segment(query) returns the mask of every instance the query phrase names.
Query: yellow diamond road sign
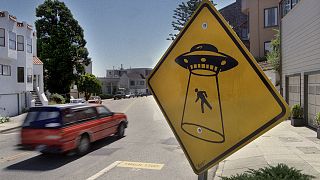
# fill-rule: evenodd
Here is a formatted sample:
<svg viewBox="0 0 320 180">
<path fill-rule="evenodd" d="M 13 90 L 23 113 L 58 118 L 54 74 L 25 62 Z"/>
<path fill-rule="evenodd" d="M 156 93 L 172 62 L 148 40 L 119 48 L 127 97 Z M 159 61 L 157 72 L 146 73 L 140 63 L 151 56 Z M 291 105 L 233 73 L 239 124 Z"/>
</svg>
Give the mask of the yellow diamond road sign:
<svg viewBox="0 0 320 180">
<path fill-rule="evenodd" d="M 289 111 L 286 103 L 266 76 L 232 29 L 217 11 L 210 2 L 204 1 L 166 52 L 154 69 L 148 80 L 149 87 L 188 159 L 195 173 L 199 174 L 221 161 L 288 117 Z"/>
</svg>

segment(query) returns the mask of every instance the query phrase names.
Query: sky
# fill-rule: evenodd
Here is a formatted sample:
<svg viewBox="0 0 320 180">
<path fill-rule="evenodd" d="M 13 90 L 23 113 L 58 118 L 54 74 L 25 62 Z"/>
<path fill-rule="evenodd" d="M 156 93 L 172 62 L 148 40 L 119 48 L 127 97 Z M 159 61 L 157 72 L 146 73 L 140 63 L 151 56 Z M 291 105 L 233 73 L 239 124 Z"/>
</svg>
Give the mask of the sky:
<svg viewBox="0 0 320 180">
<path fill-rule="evenodd" d="M 79 23 L 84 30 L 84 37 L 87 42 L 86 46 L 89 52 L 89 56 L 92 60 L 93 64 L 93 74 L 103 78 L 106 74 L 106 69 L 119 69 L 122 63 L 125 68 L 136 68 L 140 67 L 153 68 L 160 59 L 172 42 L 166 39 L 170 33 L 176 33 L 171 26 L 173 12 L 180 3 L 188 0 L 59 0 L 64 2 L 71 11 L 74 17 Z M 17 17 L 17 21 L 25 21 L 33 26 L 36 19 L 35 12 L 36 7 L 44 2 L 44 0 L 0 0 L 0 11 L 7 11 L 11 14 Z M 214 0 L 213 2 L 217 4 L 216 8 L 220 9 L 236 1 L 234 0 Z"/>
</svg>

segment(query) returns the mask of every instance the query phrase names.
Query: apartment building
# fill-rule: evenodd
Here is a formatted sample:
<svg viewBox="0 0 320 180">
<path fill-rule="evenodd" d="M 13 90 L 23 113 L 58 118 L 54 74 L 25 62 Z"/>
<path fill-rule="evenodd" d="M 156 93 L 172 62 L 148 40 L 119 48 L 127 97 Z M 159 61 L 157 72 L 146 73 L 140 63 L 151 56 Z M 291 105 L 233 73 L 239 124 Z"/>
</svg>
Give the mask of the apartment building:
<svg viewBox="0 0 320 180">
<path fill-rule="evenodd" d="M 126 94 L 130 92 L 135 93 L 149 93 L 149 91 L 146 80 L 147 78 L 150 74 L 152 70 L 151 68 L 134 68 L 124 69 L 122 65 L 120 69 L 110 69 L 106 70 L 106 77 L 100 77 L 98 78 L 100 81 L 102 85 L 102 93 L 107 94 L 114 94 L 117 90 L 121 89 L 125 89 Z"/>
<path fill-rule="evenodd" d="M 276 33 L 275 29 L 279 29 L 278 14 L 278 6 L 279 0 L 242 0 L 241 4 L 241 8 L 242 12 L 248 16 L 248 34 L 250 45 L 249 49 L 253 56 L 257 58 L 265 57 L 266 53 L 271 50 L 271 41 Z"/>
<path fill-rule="evenodd" d="M 27 108 L 36 104 L 31 92 L 35 92 L 34 96 L 44 101 L 46 99 L 43 93 L 43 65 L 40 59 L 36 58 L 36 36 L 33 30 L 33 27 L 25 22 L 18 22 L 16 17 L 10 14 L 6 11 L 0 11 L 0 116 L 11 116 L 16 115 L 22 112 L 24 108 Z"/>
<path fill-rule="evenodd" d="M 296 104 L 300 104 L 304 110 L 305 125 L 316 129 L 316 125 L 314 119 L 316 113 L 320 112 L 320 0 L 282 0 L 279 4 L 280 9 L 281 49 L 282 81 L 283 94 L 290 107 Z"/>
</svg>

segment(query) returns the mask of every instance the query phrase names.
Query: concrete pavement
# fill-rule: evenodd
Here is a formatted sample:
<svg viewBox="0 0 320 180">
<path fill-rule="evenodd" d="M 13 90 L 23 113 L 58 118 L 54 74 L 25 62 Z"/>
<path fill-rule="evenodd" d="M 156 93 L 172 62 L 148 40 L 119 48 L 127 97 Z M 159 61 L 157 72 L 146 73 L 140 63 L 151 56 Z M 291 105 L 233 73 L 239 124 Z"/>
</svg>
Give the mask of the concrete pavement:
<svg viewBox="0 0 320 180">
<path fill-rule="evenodd" d="M 0 133 L 1 133 L 12 130 L 18 128 L 20 128 L 27 114 L 28 113 L 25 113 L 14 117 L 10 117 L 10 121 L 5 123 L 1 123 L 0 126 Z"/>
<path fill-rule="evenodd" d="M 316 132 L 305 127 L 294 127 L 290 125 L 290 121 L 285 121 L 272 129 L 243 148 L 220 163 L 214 179 L 222 179 L 218 177 L 224 176 L 228 177 L 232 175 L 240 174 L 249 169 L 257 169 L 271 165 L 276 165 L 279 163 L 283 163 L 301 170 L 304 173 L 316 176 L 316 179 L 320 179 L 320 139 L 316 139 Z"/>
</svg>

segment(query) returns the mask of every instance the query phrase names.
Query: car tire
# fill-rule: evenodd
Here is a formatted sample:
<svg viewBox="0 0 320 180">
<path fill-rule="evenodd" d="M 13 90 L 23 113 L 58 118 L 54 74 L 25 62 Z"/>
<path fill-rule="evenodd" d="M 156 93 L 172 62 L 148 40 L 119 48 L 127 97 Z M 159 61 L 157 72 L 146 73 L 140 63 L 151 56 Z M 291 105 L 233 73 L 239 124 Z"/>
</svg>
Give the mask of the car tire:
<svg viewBox="0 0 320 180">
<path fill-rule="evenodd" d="M 118 128 L 117 134 L 116 134 L 118 138 L 119 139 L 123 138 L 125 134 L 125 124 L 124 123 L 120 123 L 119 127 Z"/>
<path fill-rule="evenodd" d="M 78 143 L 77 149 L 76 151 L 77 155 L 80 155 L 81 156 L 86 154 L 86 152 L 87 154 L 90 148 L 90 140 L 88 136 L 89 135 L 82 135 L 80 138 L 79 142 Z"/>
</svg>

